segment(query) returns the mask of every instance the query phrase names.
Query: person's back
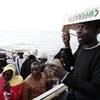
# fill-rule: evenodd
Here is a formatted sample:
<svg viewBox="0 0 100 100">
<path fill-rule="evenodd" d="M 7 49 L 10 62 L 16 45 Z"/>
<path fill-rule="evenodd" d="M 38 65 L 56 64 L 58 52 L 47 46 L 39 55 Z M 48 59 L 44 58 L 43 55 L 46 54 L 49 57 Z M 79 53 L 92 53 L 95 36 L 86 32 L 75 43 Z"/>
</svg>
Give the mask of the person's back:
<svg viewBox="0 0 100 100">
<path fill-rule="evenodd" d="M 41 64 L 41 71 L 43 72 L 45 68 L 46 66 L 47 68 L 46 64 L 48 60 L 47 54 L 45 53 L 41 53 L 38 57 L 38 59 Z"/>
</svg>

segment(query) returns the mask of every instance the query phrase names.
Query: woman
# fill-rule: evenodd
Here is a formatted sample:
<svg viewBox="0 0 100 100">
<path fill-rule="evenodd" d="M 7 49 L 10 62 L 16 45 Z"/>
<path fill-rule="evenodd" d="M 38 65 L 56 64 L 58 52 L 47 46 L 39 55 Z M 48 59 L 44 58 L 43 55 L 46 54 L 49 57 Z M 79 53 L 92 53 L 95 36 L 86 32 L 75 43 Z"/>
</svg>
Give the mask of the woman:
<svg viewBox="0 0 100 100">
<path fill-rule="evenodd" d="M 6 66 L 5 67 L 3 71 L 0 75 L 0 99 L 3 100 L 21 100 L 22 87 L 23 83 L 23 78 L 19 75 L 14 74 L 16 73 L 16 71 L 15 66 L 11 64 L 9 64 Z"/>
</svg>

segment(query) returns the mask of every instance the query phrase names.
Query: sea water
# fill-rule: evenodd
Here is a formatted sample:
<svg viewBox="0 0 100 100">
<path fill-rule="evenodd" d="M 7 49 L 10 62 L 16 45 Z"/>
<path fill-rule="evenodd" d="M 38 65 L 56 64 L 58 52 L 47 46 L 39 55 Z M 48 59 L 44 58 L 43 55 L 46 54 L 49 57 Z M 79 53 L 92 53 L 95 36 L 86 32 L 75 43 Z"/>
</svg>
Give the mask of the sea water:
<svg viewBox="0 0 100 100">
<path fill-rule="evenodd" d="M 64 45 L 62 41 L 61 34 L 62 36 L 62 32 L 60 31 L 2 31 L 4 32 L 0 32 L 0 48 L 7 50 L 11 50 L 10 51 L 13 49 L 29 49 L 31 50 L 38 49 L 38 53 L 46 53 L 48 56 L 48 60 L 49 62 L 52 61 L 52 60 L 54 56 L 60 49 L 60 48 L 64 47 Z M 72 50 L 74 52 L 76 49 L 78 45 L 77 38 L 76 36 L 72 36 L 71 34 L 71 40 L 70 38 Z"/>
</svg>

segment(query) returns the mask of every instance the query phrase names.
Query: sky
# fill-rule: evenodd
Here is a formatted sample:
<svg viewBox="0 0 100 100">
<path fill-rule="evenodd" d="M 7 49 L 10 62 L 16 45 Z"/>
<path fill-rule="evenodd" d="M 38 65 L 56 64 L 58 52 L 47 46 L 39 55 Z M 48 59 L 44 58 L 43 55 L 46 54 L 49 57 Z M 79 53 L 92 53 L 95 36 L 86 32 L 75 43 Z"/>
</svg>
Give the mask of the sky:
<svg viewBox="0 0 100 100">
<path fill-rule="evenodd" d="M 77 11 L 86 9 L 86 8 L 98 5 L 100 5 L 100 0 L 0 0 L 0 31 L 17 30 L 21 31 L 21 30 L 25 31 L 36 30 L 40 31 L 41 30 L 48 30 L 50 31 L 57 30 L 57 31 L 61 30 L 63 21 L 63 17 L 67 14 L 69 13 L 73 13 Z"/>
</svg>

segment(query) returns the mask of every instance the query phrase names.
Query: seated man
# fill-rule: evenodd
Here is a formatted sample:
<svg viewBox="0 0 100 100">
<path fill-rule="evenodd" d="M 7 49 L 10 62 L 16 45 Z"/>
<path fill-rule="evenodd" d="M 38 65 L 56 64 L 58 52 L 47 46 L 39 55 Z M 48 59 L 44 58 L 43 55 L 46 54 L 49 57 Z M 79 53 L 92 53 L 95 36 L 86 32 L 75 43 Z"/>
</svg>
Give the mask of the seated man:
<svg viewBox="0 0 100 100">
<path fill-rule="evenodd" d="M 40 63 L 38 61 L 34 61 L 31 65 L 31 74 L 26 78 L 24 82 L 22 96 L 22 100 L 31 100 L 45 92 L 46 92 L 47 89 L 46 84 L 46 75 L 45 74 L 41 72 Z"/>
<path fill-rule="evenodd" d="M 16 73 L 16 71 L 15 66 L 11 64 L 8 64 L 4 69 L 2 73 L 1 75 L 0 73 L 0 100 L 21 100 L 22 87 L 23 81 L 22 77 L 19 75 L 14 74 Z"/>
</svg>

